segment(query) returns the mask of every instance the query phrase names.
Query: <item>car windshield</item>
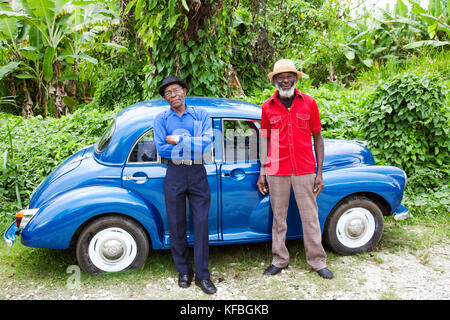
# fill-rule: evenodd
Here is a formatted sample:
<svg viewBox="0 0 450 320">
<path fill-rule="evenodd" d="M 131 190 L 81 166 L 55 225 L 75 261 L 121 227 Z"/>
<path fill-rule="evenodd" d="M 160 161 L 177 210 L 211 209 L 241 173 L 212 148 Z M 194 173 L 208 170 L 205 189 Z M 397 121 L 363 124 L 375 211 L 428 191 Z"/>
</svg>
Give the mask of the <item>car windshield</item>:
<svg viewBox="0 0 450 320">
<path fill-rule="evenodd" d="M 102 136 L 103 137 L 100 137 L 95 146 L 95 149 L 97 153 L 101 153 L 105 151 L 113 135 L 115 128 L 115 121 L 113 121 L 108 127 Z"/>
</svg>

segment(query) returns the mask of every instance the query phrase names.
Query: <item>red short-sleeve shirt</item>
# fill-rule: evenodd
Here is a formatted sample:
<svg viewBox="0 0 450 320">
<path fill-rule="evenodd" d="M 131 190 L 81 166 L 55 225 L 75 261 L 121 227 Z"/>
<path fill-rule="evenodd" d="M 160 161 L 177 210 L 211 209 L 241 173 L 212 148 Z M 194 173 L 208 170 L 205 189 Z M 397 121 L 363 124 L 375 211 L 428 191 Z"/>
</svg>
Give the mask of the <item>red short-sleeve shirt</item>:
<svg viewBox="0 0 450 320">
<path fill-rule="evenodd" d="M 270 98 L 265 101 L 262 106 L 261 129 L 261 135 L 270 139 L 270 143 L 266 166 L 266 175 L 285 176 L 311 174 L 315 173 L 316 165 L 312 147 L 311 134 L 321 131 L 321 126 L 318 108 L 316 101 L 311 97 L 295 89 L 295 96 L 289 111 L 281 102 L 278 97 L 278 91 Z"/>
</svg>

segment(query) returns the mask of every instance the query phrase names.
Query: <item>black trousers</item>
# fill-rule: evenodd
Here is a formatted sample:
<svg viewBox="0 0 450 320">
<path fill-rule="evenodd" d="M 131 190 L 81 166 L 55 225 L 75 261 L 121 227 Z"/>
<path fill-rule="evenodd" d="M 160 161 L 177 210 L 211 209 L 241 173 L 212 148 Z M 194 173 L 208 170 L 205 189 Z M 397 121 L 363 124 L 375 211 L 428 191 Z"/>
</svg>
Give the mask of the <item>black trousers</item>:
<svg viewBox="0 0 450 320">
<path fill-rule="evenodd" d="M 195 274 L 196 278 L 201 280 L 210 278 L 210 274 L 208 269 L 209 257 L 208 218 L 210 203 L 210 190 L 207 179 L 205 167 L 201 164 L 185 165 L 177 165 L 169 162 L 164 182 L 165 200 L 172 256 L 177 269 L 180 274 L 184 274 L 191 273 L 193 269 L 189 257 L 189 251 L 187 241 L 187 234 L 186 197 L 188 198 L 193 218 L 194 232 L 194 254 Z"/>
</svg>

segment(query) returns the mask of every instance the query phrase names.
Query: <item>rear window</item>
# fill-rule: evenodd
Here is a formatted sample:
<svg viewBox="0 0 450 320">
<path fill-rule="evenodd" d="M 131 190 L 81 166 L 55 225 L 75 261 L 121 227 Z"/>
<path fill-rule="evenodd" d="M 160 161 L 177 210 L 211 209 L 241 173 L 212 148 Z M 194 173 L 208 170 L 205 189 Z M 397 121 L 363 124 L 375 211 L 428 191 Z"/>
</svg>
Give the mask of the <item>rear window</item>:
<svg viewBox="0 0 450 320">
<path fill-rule="evenodd" d="M 100 137 L 95 146 L 95 148 L 96 152 L 101 153 L 105 151 L 109 144 L 114 132 L 115 128 L 115 121 L 113 121 L 108 127 L 102 136 L 103 137 Z"/>
</svg>

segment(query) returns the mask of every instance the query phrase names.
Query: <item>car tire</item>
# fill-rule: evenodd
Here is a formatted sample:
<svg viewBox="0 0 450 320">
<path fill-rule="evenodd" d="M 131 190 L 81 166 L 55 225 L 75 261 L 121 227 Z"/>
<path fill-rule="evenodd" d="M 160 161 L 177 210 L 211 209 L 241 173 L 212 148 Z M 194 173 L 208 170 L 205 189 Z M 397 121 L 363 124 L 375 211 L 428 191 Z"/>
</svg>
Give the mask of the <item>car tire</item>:
<svg viewBox="0 0 450 320">
<path fill-rule="evenodd" d="M 368 198 L 363 196 L 353 196 L 346 199 L 335 207 L 328 217 L 324 229 L 324 240 L 333 251 L 343 255 L 349 255 L 372 250 L 378 243 L 382 235 L 384 227 L 384 220 L 382 211 L 376 203 Z"/>
<path fill-rule="evenodd" d="M 142 226 L 130 218 L 118 215 L 108 215 L 96 219 L 88 224 L 82 231 L 77 241 L 76 250 L 76 254 L 78 262 L 82 270 L 91 274 L 96 274 L 106 272 L 116 272 L 128 269 L 137 269 L 143 266 L 147 259 L 149 251 L 149 240 L 145 231 Z"/>
</svg>

